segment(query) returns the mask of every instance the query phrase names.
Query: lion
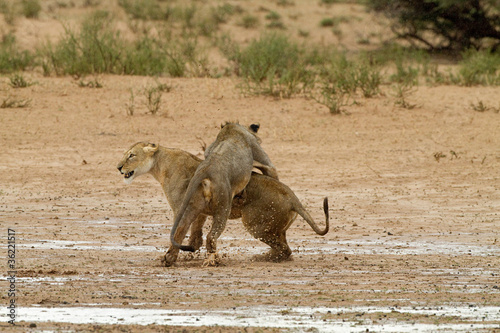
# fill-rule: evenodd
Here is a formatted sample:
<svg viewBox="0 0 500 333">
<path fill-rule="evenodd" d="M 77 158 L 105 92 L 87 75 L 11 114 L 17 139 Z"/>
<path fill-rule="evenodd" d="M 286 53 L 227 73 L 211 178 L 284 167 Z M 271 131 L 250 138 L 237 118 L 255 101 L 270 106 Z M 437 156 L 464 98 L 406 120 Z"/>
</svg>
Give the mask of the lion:
<svg viewBox="0 0 500 333">
<path fill-rule="evenodd" d="M 286 232 L 296 218 L 297 214 L 303 217 L 316 233 L 324 236 L 329 230 L 328 199 L 324 198 L 323 207 L 326 219 L 323 231 L 318 227 L 290 188 L 281 182 L 268 176 L 252 173 L 250 180 L 243 192 L 239 194 L 233 199 L 231 212 L 228 218 L 233 219 L 241 218 L 244 226 L 252 236 L 272 247 L 266 254 L 253 256 L 253 260 L 279 262 L 289 259 L 292 252 L 287 243 Z M 135 144 L 126 152 L 118 165 L 118 169 L 124 176 L 125 182 L 129 184 L 138 176 L 149 173 L 161 184 L 167 200 L 176 217 L 178 213 L 190 181 L 202 160 L 184 150 L 163 147 L 159 145 L 145 142 L 140 142 Z M 202 229 L 206 219 L 211 213 L 209 209 L 205 209 L 202 213 L 194 218 L 188 243 L 197 250 L 203 245 Z M 171 265 L 177 260 L 178 250 L 174 249 L 174 253 L 168 252 L 162 258 L 162 262 L 166 267 Z M 198 191 L 194 194 L 193 201 L 204 200 L 202 192 Z"/>
<path fill-rule="evenodd" d="M 184 199 L 178 213 L 175 218 L 171 233 L 171 253 L 175 253 L 173 247 L 185 251 L 195 251 L 194 246 L 181 244 L 194 218 L 207 209 L 211 212 L 213 223 L 207 236 L 206 245 L 208 257 L 204 265 L 215 266 L 220 263 L 217 253 L 217 241 L 225 228 L 231 209 L 233 197 L 245 188 L 250 179 L 255 161 L 264 167 L 267 173 L 277 178 L 277 172 L 266 153 L 260 145 L 260 140 L 256 135 L 259 125 L 252 125 L 248 128 L 236 123 L 228 122 L 223 125 L 215 140 L 206 150 L 205 157 L 196 170 L 187 188 Z M 201 191 L 204 200 L 193 200 L 193 196 Z"/>
</svg>

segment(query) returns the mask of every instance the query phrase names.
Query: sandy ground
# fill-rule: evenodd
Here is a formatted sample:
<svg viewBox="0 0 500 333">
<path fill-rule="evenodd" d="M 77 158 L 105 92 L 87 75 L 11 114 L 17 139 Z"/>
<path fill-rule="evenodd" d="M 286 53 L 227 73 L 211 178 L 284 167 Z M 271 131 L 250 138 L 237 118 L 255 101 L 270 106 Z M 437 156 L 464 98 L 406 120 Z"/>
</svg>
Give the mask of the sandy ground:
<svg viewBox="0 0 500 333">
<path fill-rule="evenodd" d="M 345 332 L 469 331 L 500 332 L 500 87 L 421 86 L 407 98 L 416 107 L 410 110 L 396 107 L 392 88 L 385 86 L 380 96 L 346 107 L 347 114 L 335 116 L 313 100 L 300 97 L 289 99 L 243 96 L 238 88 L 238 79 L 165 78 L 98 76 L 103 89 L 80 87 L 72 77 L 46 78 L 35 72 L 23 75 L 35 85 L 21 89 L 11 88 L 8 77 L 0 77 L 0 98 L 29 99 L 27 108 L 0 109 L 0 223 L 2 259 L 0 331 L 140 331 L 255 332 L 296 331 Z M 238 220 L 230 221 L 219 242 L 223 267 L 201 267 L 206 254 L 205 248 L 193 256 L 182 254 L 174 267 L 161 267 L 157 257 L 166 251 L 173 214 L 158 183 L 148 174 L 126 186 L 116 166 L 124 151 L 137 141 L 148 141 L 202 155 L 199 141 L 213 142 L 223 121 L 236 119 L 242 123 L 260 122 L 262 145 L 278 169 L 281 181 L 291 187 L 321 227 L 323 223 L 322 199 L 329 197 L 331 231 L 324 237 L 316 235 L 300 217 L 287 232 L 293 260 L 280 263 L 252 262 L 252 256 L 267 251 L 266 245 L 250 237 Z M 308 5 L 300 0 L 293 6 L 279 7 L 273 2 L 240 2 L 265 21 L 262 6 L 279 10 L 287 26 L 305 29 L 316 42 L 340 44 L 347 49 L 369 47 L 383 34 L 360 7 L 345 3 L 329 7 Z M 15 32 L 20 44 L 28 47 L 41 38 L 57 39 L 62 30 L 61 20 L 82 16 L 79 7 L 52 11 L 47 4 L 39 20 L 18 19 Z M 141 91 L 160 82 L 170 85 L 172 90 L 163 94 L 159 114 L 148 114 Z M 324 15 L 349 17 L 341 36 L 317 27 Z M 257 36 L 260 30 L 246 31 L 231 22 L 235 38 L 243 43 Z M 9 229 L 15 245 L 15 262 L 7 262 Z M 136 95 L 134 116 L 126 115 L 132 89 Z M 14 298 L 16 327 L 9 324 L 9 304 Z M 480 113 L 472 108 L 480 101 L 490 109 Z M 16 298 L 8 295 L 13 280 Z"/>
<path fill-rule="evenodd" d="M 102 89 L 80 88 L 72 78 L 47 78 L 32 76 L 35 86 L 14 90 L 2 81 L 2 91 L 32 101 L 27 109 L 1 109 L 1 201 L 2 251 L 7 251 L 7 228 L 15 230 L 17 330 L 134 330 L 134 320 L 120 325 L 120 314 L 77 324 L 64 323 L 70 314 L 48 316 L 52 312 L 108 309 L 169 310 L 174 318 L 198 316 L 199 321 L 152 321 L 147 328 L 152 331 L 195 326 L 194 330 L 215 330 L 214 323 L 267 332 L 277 323 L 287 329 L 328 331 L 342 324 L 354 329 L 381 329 L 406 324 L 418 328 L 447 328 L 492 331 L 500 325 L 499 234 L 500 187 L 499 114 L 492 111 L 476 112 L 469 106 L 479 98 L 489 104 L 498 103 L 499 88 L 420 87 L 410 98 L 418 107 L 411 110 L 397 108 L 389 94 L 349 107 L 350 115 L 332 116 L 324 107 L 304 98 L 278 100 L 262 97 L 242 97 L 231 79 L 159 79 L 173 88 L 163 95 L 161 114 L 151 116 L 139 104 L 134 116 L 125 115 L 131 88 L 149 85 L 150 78 L 101 76 Z M 332 231 L 324 237 L 318 236 L 299 218 L 287 232 L 294 259 L 283 263 L 251 262 L 252 255 L 266 251 L 266 246 L 249 236 L 238 221 L 230 221 L 219 244 L 225 266 L 203 268 L 204 249 L 193 257 L 183 254 L 173 268 L 160 267 L 157 257 L 166 250 L 173 215 L 157 182 L 147 174 L 127 186 L 115 167 L 123 152 L 134 142 L 144 140 L 201 154 L 198 137 L 209 143 L 215 138 L 220 122 L 237 119 L 243 123 L 260 121 L 262 144 L 279 170 L 281 179 L 294 190 L 319 224 L 323 225 L 322 197 L 329 196 Z M 1 328 L 9 329 L 7 310 L 3 307 Z M 473 308 L 478 312 L 470 318 L 459 311 Z M 276 318 L 260 324 L 254 321 L 262 316 Z M 1 292 L 2 304 L 10 301 L 6 292 Z M 425 313 L 411 313 L 410 309 L 421 309 Z M 451 310 L 440 315 L 437 311 L 442 308 Z M 122 318 L 137 318 L 125 312 Z M 489 316 L 480 312 L 491 308 Z"/>
</svg>

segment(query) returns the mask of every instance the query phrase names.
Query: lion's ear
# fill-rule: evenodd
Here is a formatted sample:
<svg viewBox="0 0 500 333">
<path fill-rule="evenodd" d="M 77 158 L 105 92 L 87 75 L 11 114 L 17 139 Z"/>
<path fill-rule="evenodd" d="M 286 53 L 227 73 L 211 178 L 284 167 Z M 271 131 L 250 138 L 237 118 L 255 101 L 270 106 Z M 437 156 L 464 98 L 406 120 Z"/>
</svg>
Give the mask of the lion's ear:
<svg viewBox="0 0 500 333">
<path fill-rule="evenodd" d="M 260 124 L 258 123 L 254 124 L 252 124 L 249 126 L 250 130 L 254 132 L 255 133 L 257 133 L 260 127 Z"/>
<path fill-rule="evenodd" d="M 158 144 L 148 143 L 148 145 L 143 148 L 144 152 L 147 153 L 153 153 L 157 151 L 159 147 L 159 145 Z"/>
</svg>

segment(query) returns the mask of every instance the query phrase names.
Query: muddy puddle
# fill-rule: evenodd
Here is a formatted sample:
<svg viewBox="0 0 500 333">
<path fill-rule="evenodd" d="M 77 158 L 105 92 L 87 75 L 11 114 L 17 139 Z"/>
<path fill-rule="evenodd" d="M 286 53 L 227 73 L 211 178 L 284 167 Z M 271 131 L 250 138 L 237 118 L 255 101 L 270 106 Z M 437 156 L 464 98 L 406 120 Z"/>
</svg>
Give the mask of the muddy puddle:
<svg viewBox="0 0 500 333">
<path fill-rule="evenodd" d="M 362 307 L 347 307 L 343 308 L 311 307 L 284 308 L 274 307 L 244 307 L 227 310 L 202 311 L 196 310 L 176 310 L 129 308 L 106 308 L 89 305 L 84 307 L 19 307 L 19 320 L 27 322 L 54 322 L 80 324 L 147 325 L 186 326 L 194 327 L 205 326 L 256 327 L 281 328 L 299 330 L 317 329 L 322 332 L 344 332 L 348 330 L 352 332 L 378 331 L 391 332 L 421 332 L 486 330 L 498 328 L 498 322 L 500 318 L 500 307 L 447 307 Z M 462 320 L 466 323 L 449 324 L 445 323 L 441 324 L 394 322 L 375 323 L 369 319 L 362 320 L 362 316 L 372 314 L 387 314 L 389 313 L 431 316 L 437 319 L 449 317 Z M 360 319 L 355 321 L 332 319 L 333 315 L 359 314 Z"/>
<path fill-rule="evenodd" d="M 435 241 L 408 241 L 386 240 L 366 240 L 344 241 L 318 240 L 295 241 L 290 239 L 289 244 L 295 254 L 307 255 L 330 254 L 363 255 L 423 255 L 427 254 L 446 255 L 500 256 L 500 247 L 492 245 L 462 244 L 457 242 Z M 44 250 L 51 249 L 55 250 L 64 249 L 84 250 L 117 251 L 159 252 L 167 250 L 161 247 L 144 245 L 133 245 L 125 243 L 109 243 L 105 244 L 86 241 L 44 240 L 37 240 L 23 239 L 17 246 L 21 249 L 35 249 Z M 230 251 L 237 251 L 242 254 L 253 255 L 267 251 L 269 248 L 254 239 L 246 238 L 220 237 L 221 242 L 231 243 Z M 231 244 L 235 241 L 251 242 L 252 246 L 236 246 Z M 221 251 L 228 251 L 229 247 L 223 246 Z M 0 246 L 1 249 L 7 246 Z"/>
</svg>

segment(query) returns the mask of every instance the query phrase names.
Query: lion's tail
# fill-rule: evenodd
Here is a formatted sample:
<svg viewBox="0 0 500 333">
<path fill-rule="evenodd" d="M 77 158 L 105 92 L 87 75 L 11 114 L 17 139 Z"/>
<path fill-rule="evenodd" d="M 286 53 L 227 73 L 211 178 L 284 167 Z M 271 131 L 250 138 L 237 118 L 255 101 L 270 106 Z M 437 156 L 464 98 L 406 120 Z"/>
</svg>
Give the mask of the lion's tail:
<svg viewBox="0 0 500 333">
<path fill-rule="evenodd" d="M 203 181 L 206 177 L 205 172 L 198 172 L 204 170 L 197 170 L 197 171 L 191 180 L 185 193 L 183 201 L 181 206 L 175 219 L 171 232 L 170 236 L 171 244 L 181 250 L 186 251 L 194 252 L 195 250 L 194 246 L 183 245 L 176 242 L 174 238 L 178 226 L 184 215 L 193 195 Z"/>
<path fill-rule="evenodd" d="M 311 216 L 305 209 L 299 201 L 298 199 L 294 202 L 293 206 L 293 210 L 299 214 L 311 227 L 317 234 L 322 236 L 329 232 L 329 213 L 328 211 L 329 207 L 328 203 L 328 199 L 329 198 L 325 197 L 323 203 L 323 208 L 325 215 L 325 228 L 322 230 L 318 227 L 314 221 Z"/>
</svg>

